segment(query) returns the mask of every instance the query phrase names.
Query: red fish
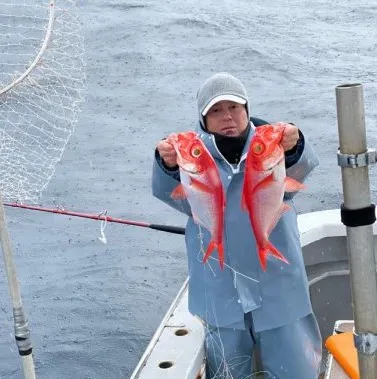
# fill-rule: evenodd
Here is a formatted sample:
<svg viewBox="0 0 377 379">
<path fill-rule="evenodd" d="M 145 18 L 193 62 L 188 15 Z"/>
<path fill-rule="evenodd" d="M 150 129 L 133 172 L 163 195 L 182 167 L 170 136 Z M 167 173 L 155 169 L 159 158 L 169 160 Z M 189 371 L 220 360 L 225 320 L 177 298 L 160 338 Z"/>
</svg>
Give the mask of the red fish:
<svg viewBox="0 0 377 379">
<path fill-rule="evenodd" d="M 203 259 L 203 264 L 207 261 L 215 248 L 217 247 L 220 267 L 223 271 L 224 265 L 223 232 L 224 219 L 225 199 L 224 191 L 216 163 L 197 133 L 193 132 L 183 132 L 169 138 L 177 153 L 177 162 L 180 168 L 180 176 L 181 184 L 175 188 L 171 195 L 173 199 L 178 199 L 187 198 L 190 205 L 194 221 L 208 230 L 211 234 L 211 239 Z"/>
<path fill-rule="evenodd" d="M 288 264 L 289 263 L 283 255 L 269 240 L 269 236 L 284 212 L 290 209 L 289 205 L 283 202 L 284 192 L 293 192 L 306 188 L 303 184 L 293 179 L 286 176 L 284 150 L 280 143 L 283 135 L 284 127 L 283 122 L 276 125 L 264 125 L 260 126 L 255 129 L 255 134 L 251 140 L 245 166 L 245 173 L 242 197 L 242 208 L 249 213 L 249 218 L 255 235 L 260 263 L 263 270 L 266 270 L 268 253 Z"/>
</svg>

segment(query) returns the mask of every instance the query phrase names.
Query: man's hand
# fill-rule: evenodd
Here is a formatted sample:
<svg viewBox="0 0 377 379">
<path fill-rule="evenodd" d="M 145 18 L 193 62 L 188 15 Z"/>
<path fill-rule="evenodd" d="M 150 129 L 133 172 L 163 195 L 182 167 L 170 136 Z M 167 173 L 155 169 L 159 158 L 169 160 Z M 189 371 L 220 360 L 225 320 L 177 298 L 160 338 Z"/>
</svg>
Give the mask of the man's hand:
<svg viewBox="0 0 377 379">
<path fill-rule="evenodd" d="M 169 141 L 169 140 L 170 135 L 167 139 L 162 140 L 158 143 L 156 147 L 165 165 L 171 168 L 176 166 L 177 164 L 177 155 L 175 150 L 173 146 Z"/>
<path fill-rule="evenodd" d="M 299 139 L 299 131 L 297 127 L 295 125 L 291 124 L 284 124 L 285 127 L 283 133 L 281 144 L 285 152 L 292 149 L 294 147 L 295 147 Z"/>
</svg>

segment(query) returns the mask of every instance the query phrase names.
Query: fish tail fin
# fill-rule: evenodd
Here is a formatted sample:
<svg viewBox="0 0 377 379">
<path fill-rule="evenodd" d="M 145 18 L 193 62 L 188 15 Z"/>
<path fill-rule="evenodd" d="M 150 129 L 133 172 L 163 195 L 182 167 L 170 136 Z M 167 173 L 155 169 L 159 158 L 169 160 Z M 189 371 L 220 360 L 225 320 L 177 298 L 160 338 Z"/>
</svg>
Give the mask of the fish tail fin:
<svg viewBox="0 0 377 379">
<path fill-rule="evenodd" d="M 224 251 L 222 242 L 218 243 L 212 240 L 211 240 L 208 246 L 202 262 L 205 263 L 207 262 L 214 249 L 217 248 L 218 252 L 220 268 L 221 268 L 222 271 L 224 268 Z"/>
<path fill-rule="evenodd" d="M 259 257 L 261 265 L 263 271 L 266 271 L 267 263 L 267 258 L 268 254 L 270 254 L 276 258 L 279 259 L 287 264 L 289 264 L 288 260 L 282 255 L 278 249 L 269 242 L 268 241 L 266 246 L 262 248 L 259 248 Z"/>
</svg>

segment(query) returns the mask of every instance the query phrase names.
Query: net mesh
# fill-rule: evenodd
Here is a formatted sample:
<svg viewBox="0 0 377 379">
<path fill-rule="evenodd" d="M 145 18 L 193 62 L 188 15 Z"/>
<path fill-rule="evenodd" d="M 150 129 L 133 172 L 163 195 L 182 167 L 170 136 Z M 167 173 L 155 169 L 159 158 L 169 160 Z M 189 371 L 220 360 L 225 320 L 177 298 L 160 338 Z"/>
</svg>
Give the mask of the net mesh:
<svg viewBox="0 0 377 379">
<path fill-rule="evenodd" d="M 26 0 L 5 2 L 0 0 L 0 49 L 2 58 L 0 64 L 0 187 L 5 201 L 36 202 L 53 175 L 56 164 L 60 159 L 68 141 L 74 130 L 84 95 L 85 81 L 84 46 L 82 32 L 74 1 L 66 0 L 58 1 Z"/>
</svg>

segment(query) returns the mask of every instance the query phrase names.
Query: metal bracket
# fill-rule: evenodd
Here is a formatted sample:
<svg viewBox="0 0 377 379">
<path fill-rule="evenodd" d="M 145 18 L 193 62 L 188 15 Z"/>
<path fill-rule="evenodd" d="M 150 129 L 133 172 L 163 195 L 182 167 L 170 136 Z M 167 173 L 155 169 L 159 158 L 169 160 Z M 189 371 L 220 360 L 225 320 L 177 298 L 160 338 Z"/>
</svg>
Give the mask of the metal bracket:
<svg viewBox="0 0 377 379">
<path fill-rule="evenodd" d="M 364 333 L 356 334 L 354 331 L 354 343 L 357 350 L 361 353 L 365 355 L 373 355 L 377 354 L 377 335 L 372 333 Z"/>
<path fill-rule="evenodd" d="M 376 149 L 372 149 L 368 148 L 367 152 L 359 154 L 341 154 L 339 148 L 337 155 L 338 161 L 338 165 L 342 167 L 355 168 L 368 166 L 377 163 Z"/>
<path fill-rule="evenodd" d="M 30 333 L 27 320 L 21 307 L 16 307 L 18 308 L 13 308 L 14 322 L 14 335 L 16 342 L 20 355 L 24 355 L 24 352 L 27 356 L 32 352 L 32 347 L 30 337 Z"/>
</svg>

